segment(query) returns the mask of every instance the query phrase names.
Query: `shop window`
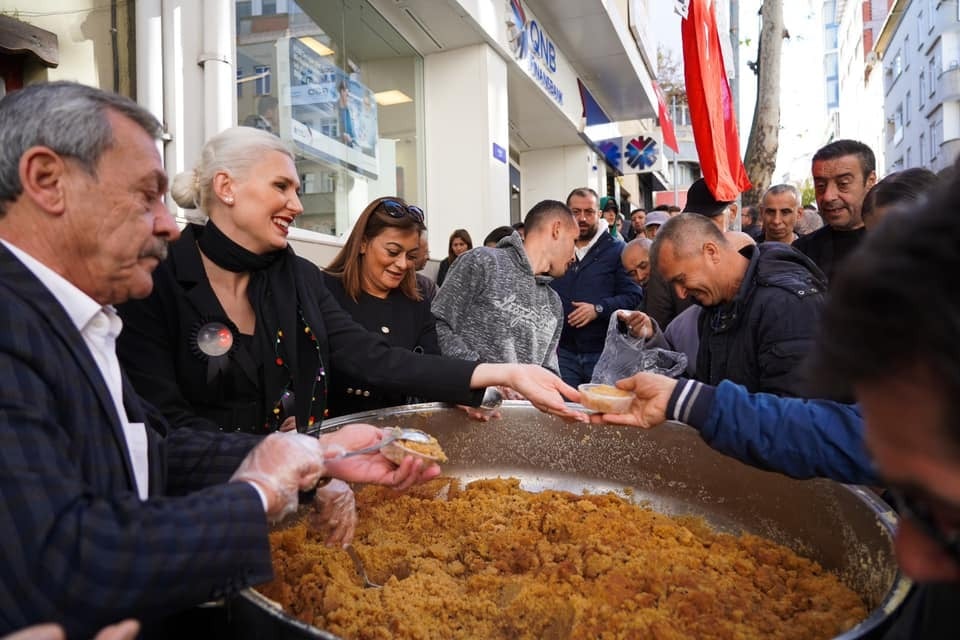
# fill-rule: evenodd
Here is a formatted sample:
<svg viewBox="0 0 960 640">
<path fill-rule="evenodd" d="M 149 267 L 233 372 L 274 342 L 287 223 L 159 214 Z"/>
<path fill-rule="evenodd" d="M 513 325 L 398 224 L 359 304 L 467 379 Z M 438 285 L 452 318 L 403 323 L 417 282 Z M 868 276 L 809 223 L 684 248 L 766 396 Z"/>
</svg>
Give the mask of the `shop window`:
<svg viewBox="0 0 960 640">
<path fill-rule="evenodd" d="M 377 196 L 398 196 L 419 204 L 423 192 L 422 97 L 422 58 L 366 0 L 313 0 L 306 2 L 256 0 L 252 3 L 237 1 L 237 64 L 238 70 L 237 111 L 240 124 L 268 129 L 286 141 L 295 151 L 305 212 L 295 223 L 302 230 L 337 236 L 346 235 L 366 205 Z"/>
</svg>

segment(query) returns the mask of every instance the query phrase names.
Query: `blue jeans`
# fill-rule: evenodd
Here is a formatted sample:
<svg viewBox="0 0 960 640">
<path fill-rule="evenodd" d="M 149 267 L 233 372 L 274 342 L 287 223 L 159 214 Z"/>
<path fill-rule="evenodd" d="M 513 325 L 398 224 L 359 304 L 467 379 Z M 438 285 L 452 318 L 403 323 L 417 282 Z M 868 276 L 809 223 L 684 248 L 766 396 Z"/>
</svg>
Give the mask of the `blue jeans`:
<svg viewBox="0 0 960 640">
<path fill-rule="evenodd" d="M 582 383 L 590 383 L 594 369 L 602 353 L 579 353 L 560 347 L 558 351 L 558 360 L 561 377 L 565 383 L 575 388 Z"/>
</svg>

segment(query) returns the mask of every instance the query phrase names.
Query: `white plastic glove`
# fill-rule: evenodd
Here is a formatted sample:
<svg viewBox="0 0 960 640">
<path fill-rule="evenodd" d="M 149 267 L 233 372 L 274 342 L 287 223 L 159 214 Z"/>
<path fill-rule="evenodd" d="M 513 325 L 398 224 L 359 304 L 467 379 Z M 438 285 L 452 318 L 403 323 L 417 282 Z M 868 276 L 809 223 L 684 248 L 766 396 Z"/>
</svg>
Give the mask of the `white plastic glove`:
<svg viewBox="0 0 960 640">
<path fill-rule="evenodd" d="M 313 504 L 315 511 L 310 517 L 310 523 L 311 527 L 327 536 L 326 545 L 344 547 L 352 541 L 358 521 L 354 494 L 349 485 L 341 480 L 333 479 L 326 485 L 317 489 Z"/>
<path fill-rule="evenodd" d="M 317 438 L 295 432 L 276 432 L 268 435 L 245 457 L 229 481 L 244 481 L 253 484 L 263 492 L 267 502 L 266 516 L 270 522 L 278 522 L 297 509 L 299 491 L 305 491 L 314 487 L 324 472 L 324 448 Z"/>
</svg>

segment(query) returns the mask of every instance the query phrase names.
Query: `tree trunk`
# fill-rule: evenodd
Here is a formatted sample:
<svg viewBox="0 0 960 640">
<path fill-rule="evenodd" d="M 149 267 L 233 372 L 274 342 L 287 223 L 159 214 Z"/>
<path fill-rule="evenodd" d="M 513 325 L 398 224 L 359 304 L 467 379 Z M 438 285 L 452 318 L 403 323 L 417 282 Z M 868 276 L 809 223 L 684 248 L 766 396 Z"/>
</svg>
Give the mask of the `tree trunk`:
<svg viewBox="0 0 960 640">
<path fill-rule="evenodd" d="M 784 31 L 782 0 L 764 0 L 761 11 L 762 23 L 759 41 L 757 66 L 758 84 L 757 96 L 751 129 L 746 149 L 744 164 L 752 185 L 751 189 L 742 195 L 742 206 L 756 205 L 763 194 L 770 185 L 775 168 L 779 142 L 780 110 L 780 80 L 782 43 Z"/>
</svg>

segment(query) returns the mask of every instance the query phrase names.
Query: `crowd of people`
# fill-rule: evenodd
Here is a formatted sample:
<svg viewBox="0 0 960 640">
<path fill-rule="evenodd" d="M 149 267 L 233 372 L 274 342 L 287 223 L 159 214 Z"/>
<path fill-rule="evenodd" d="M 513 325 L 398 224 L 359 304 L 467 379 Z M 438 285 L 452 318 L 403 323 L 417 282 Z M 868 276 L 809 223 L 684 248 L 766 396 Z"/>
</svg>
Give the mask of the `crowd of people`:
<svg viewBox="0 0 960 640">
<path fill-rule="evenodd" d="M 337 453 L 379 443 L 383 430 L 360 423 L 309 436 L 327 418 L 427 399 L 459 404 L 474 416 L 488 387 L 570 420 L 585 420 L 576 386 L 592 379 L 613 322 L 652 345 L 688 354 L 687 371 L 677 379 L 643 371 L 616 384 L 634 395 L 630 412 L 588 419 L 651 429 L 670 419 L 691 424 L 710 446 L 750 464 L 799 478 L 822 477 L 880 487 L 902 515 L 896 548 L 901 567 L 919 583 L 886 637 L 949 637 L 960 590 L 960 437 L 953 419 L 960 383 L 960 306 L 950 284 L 960 260 L 960 182 L 913 168 L 878 179 L 873 152 L 857 140 L 834 140 L 810 159 L 817 209 L 806 209 L 793 185 L 770 186 L 755 209 L 716 199 L 703 178 L 689 187 L 684 208 L 621 211 L 617 200 L 581 186 L 532 206 L 521 223 L 494 229 L 476 249 L 466 229 L 453 231 L 435 282 L 423 273 L 429 254 L 426 212 L 398 197 L 377 197 L 366 206 L 336 257 L 322 268 L 294 254 L 287 235 L 303 211 L 294 156 L 278 137 L 258 127 L 233 127 L 207 140 L 194 167 L 168 180 L 155 144 L 161 125 L 147 112 L 126 98 L 66 81 L 31 86 L 0 99 L 0 367 L 0 507 L 8 559 L 0 570 L 1 633 L 53 621 L 70 637 L 131 637 L 140 625 L 155 636 L 175 632 L 179 614 L 195 605 L 270 579 L 268 525 L 289 515 L 309 490 L 330 544 L 348 544 L 357 520 L 350 483 L 377 483 L 403 490 L 440 474 L 439 466 L 408 457 L 398 466 L 377 453 L 341 459 Z M 198 211 L 206 221 L 179 229 L 165 203 L 167 190 L 181 207 Z"/>
</svg>

